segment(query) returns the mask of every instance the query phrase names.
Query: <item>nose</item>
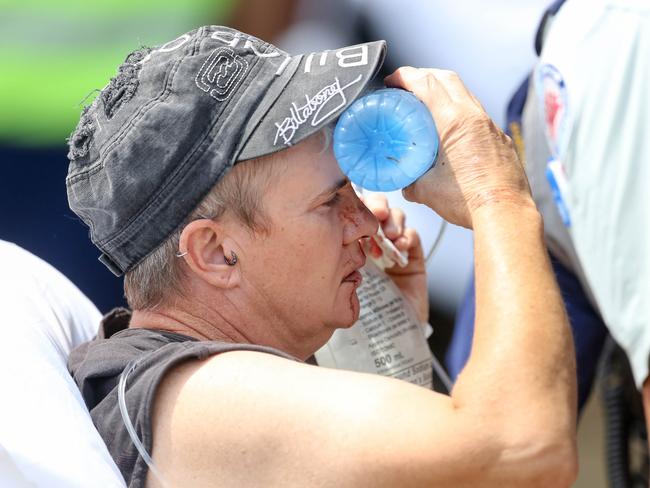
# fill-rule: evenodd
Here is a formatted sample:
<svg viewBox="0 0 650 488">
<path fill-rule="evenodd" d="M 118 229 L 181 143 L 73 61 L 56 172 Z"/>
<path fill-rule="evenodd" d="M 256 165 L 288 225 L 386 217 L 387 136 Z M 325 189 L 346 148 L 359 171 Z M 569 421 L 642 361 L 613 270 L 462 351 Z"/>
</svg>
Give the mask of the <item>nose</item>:
<svg viewBox="0 0 650 488">
<path fill-rule="evenodd" d="M 377 231 L 379 224 L 377 219 L 355 194 L 348 208 L 344 209 L 343 214 L 345 221 L 344 233 L 343 234 L 344 244 L 349 244 L 357 241 L 362 238 L 374 235 Z"/>
</svg>

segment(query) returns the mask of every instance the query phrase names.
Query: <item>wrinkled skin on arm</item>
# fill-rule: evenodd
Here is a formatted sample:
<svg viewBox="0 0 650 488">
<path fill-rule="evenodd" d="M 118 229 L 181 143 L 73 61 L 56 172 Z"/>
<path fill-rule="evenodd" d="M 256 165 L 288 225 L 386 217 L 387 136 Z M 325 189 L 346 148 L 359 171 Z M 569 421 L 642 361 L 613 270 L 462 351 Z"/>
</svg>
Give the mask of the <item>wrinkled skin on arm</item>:
<svg viewBox="0 0 650 488">
<path fill-rule="evenodd" d="M 387 85 L 413 91 L 429 108 L 434 118 L 441 142 L 436 166 L 403 191 L 405 198 L 427 205 L 448 221 L 472 229 L 472 216 L 477 209 L 486 204 L 498 202 L 511 201 L 516 204 L 532 204 L 530 190 L 522 167 L 515 153 L 513 143 L 486 114 L 480 103 L 465 87 L 456 73 L 450 71 L 419 69 L 404 67 L 385 79 Z"/>
</svg>

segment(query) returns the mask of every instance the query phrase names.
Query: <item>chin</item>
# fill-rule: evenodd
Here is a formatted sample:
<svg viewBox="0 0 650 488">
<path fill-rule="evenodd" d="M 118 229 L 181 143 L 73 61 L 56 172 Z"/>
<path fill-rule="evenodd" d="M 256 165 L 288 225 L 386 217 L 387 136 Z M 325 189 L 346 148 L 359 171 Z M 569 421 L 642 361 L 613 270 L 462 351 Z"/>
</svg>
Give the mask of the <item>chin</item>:
<svg viewBox="0 0 650 488">
<path fill-rule="evenodd" d="M 358 320 L 358 316 L 352 320 L 347 322 L 343 324 L 336 328 L 343 329 L 348 329 L 352 327 L 357 321 Z"/>
<path fill-rule="evenodd" d="M 337 315 L 341 318 L 335 322 L 338 324 L 334 327 L 336 328 L 348 329 L 358 321 L 360 314 L 360 305 L 356 290 L 350 296 L 348 302 L 340 306 Z"/>
</svg>

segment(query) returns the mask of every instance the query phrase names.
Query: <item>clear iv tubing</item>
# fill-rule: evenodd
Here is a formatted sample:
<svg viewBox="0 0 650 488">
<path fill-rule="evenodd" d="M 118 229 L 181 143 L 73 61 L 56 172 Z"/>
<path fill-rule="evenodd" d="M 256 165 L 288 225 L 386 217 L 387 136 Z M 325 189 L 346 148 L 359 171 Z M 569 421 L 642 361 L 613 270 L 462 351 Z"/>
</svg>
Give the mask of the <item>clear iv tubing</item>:
<svg viewBox="0 0 650 488">
<path fill-rule="evenodd" d="M 129 376 L 135 369 L 139 363 L 138 361 L 132 361 L 120 376 L 118 387 L 118 404 L 122 419 L 129 435 L 138 452 L 145 462 L 153 474 L 164 488 L 168 488 L 171 486 L 165 480 L 160 472 L 154 464 L 152 459 L 138 437 L 127 411 L 125 395 L 126 382 Z"/>
<path fill-rule="evenodd" d="M 433 366 L 437 374 L 449 393 L 451 393 L 453 386 L 453 382 L 435 356 L 432 351 L 432 356 Z M 438 233 L 434 241 L 425 258 L 425 268 L 430 261 L 441 241 L 448 223 L 443 219 L 441 219 L 441 224 L 439 228 Z"/>
<path fill-rule="evenodd" d="M 441 223 L 439 228 L 438 233 L 431 247 L 426 255 L 425 260 L 425 265 L 427 265 L 430 261 L 441 241 L 443 236 L 446 229 L 447 223 L 444 219 L 441 219 Z"/>
<path fill-rule="evenodd" d="M 429 264 L 430 261 L 438 247 L 443 237 L 447 226 L 447 222 L 441 218 L 441 223 L 436 236 L 429 250 L 425 256 L 425 266 Z M 356 192 L 359 196 L 363 196 L 363 187 L 358 186 L 353 183 L 353 187 Z"/>
<path fill-rule="evenodd" d="M 443 367 L 432 352 L 432 361 L 433 367 L 443 384 L 446 388 L 448 393 L 450 393 L 453 387 L 453 383 L 451 379 L 448 375 Z"/>
<path fill-rule="evenodd" d="M 447 222 L 443 219 L 441 219 L 441 223 L 437 234 L 430 248 L 425 257 L 425 267 L 427 266 L 438 247 L 441 241 L 447 226 Z M 453 382 L 446 372 L 432 351 L 432 356 L 433 366 L 438 376 L 450 393 L 453 387 Z M 363 195 L 363 188 L 353 185 L 356 191 L 359 195 Z"/>
<path fill-rule="evenodd" d="M 453 387 L 453 383 L 443 367 L 432 352 L 432 356 L 433 366 L 437 374 L 449 393 L 450 393 Z M 446 229 L 447 223 L 444 219 L 441 219 L 441 223 L 436 237 L 425 258 L 425 267 L 427 266 L 439 245 Z"/>
</svg>

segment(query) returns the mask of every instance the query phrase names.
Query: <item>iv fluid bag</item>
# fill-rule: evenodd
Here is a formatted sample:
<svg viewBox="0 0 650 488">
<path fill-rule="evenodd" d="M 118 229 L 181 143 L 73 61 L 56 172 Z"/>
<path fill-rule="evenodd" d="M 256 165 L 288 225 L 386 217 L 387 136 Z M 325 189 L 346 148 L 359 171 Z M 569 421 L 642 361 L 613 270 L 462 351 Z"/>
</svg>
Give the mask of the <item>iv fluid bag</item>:
<svg viewBox="0 0 650 488">
<path fill-rule="evenodd" d="M 435 125 L 429 110 L 416 96 L 405 90 L 390 88 L 376 91 L 355 101 L 339 118 L 334 131 L 333 142 L 334 154 L 343 173 L 356 185 L 371 191 L 393 191 L 410 185 L 432 167 L 437 156 L 439 141 Z"/>
<path fill-rule="evenodd" d="M 314 354 L 319 366 L 385 375 L 400 379 L 432 389 L 432 371 L 433 357 L 426 340 L 424 330 L 410 304 L 388 275 L 369 259 L 360 271 L 363 277 L 362 283 L 357 291 L 361 306 L 359 320 L 349 329 L 337 329 L 327 343 Z"/>
</svg>

